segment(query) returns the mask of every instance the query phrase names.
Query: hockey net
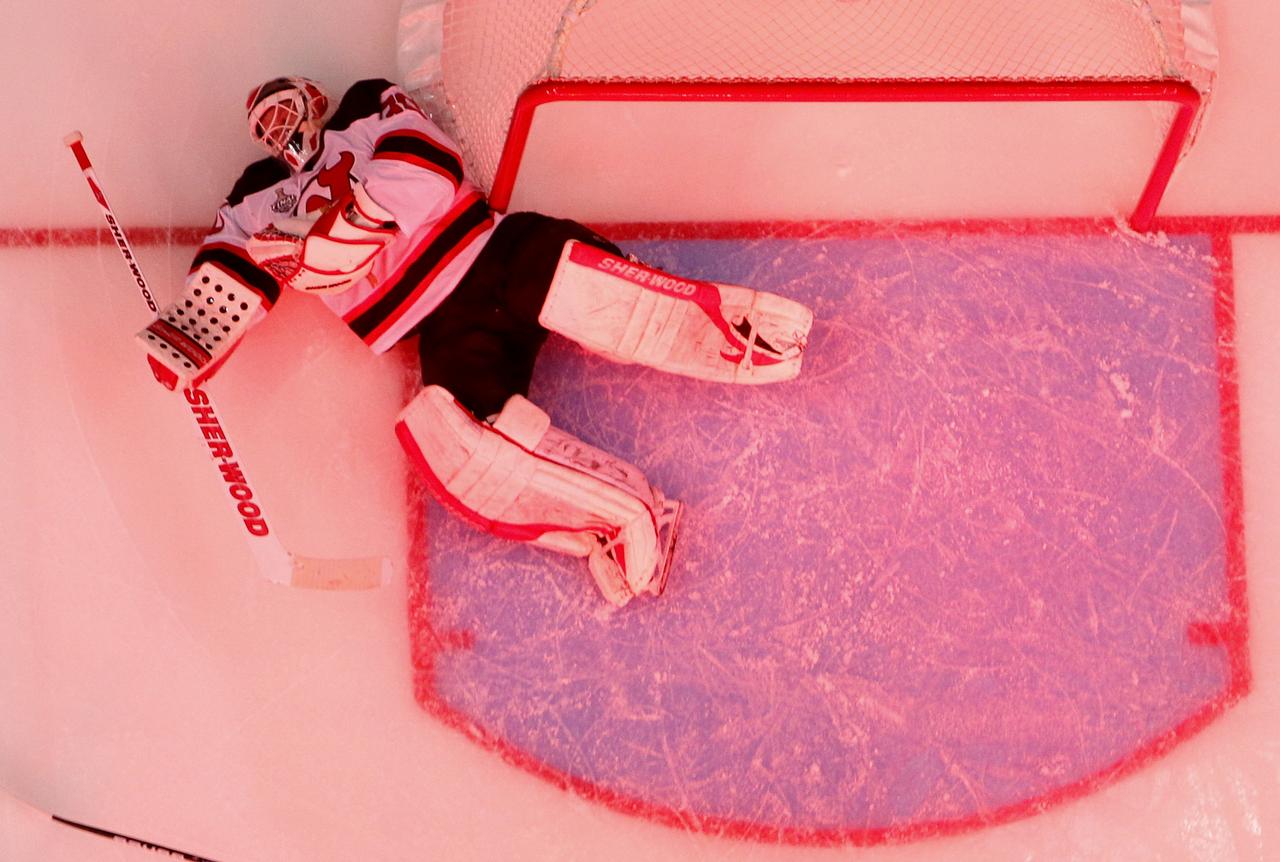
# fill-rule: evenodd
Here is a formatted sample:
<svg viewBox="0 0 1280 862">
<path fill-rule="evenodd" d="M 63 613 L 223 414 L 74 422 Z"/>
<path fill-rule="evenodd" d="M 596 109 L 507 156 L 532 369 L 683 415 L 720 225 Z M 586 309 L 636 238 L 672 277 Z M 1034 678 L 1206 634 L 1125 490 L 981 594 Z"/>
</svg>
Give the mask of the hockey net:
<svg viewBox="0 0 1280 862">
<path fill-rule="evenodd" d="M 473 175 L 500 208 L 509 197 L 521 149 L 530 120 L 521 114 L 556 98 L 640 98 L 893 100 L 895 91 L 912 100 L 1122 99 L 1127 97 L 1173 103 L 1161 120 L 1166 127 L 1182 126 L 1161 157 L 1175 162 L 1189 145 L 1211 88 L 1215 58 L 1207 0 L 749 0 L 404 0 L 399 41 L 400 65 L 406 85 L 441 114 L 460 144 Z"/>
</svg>

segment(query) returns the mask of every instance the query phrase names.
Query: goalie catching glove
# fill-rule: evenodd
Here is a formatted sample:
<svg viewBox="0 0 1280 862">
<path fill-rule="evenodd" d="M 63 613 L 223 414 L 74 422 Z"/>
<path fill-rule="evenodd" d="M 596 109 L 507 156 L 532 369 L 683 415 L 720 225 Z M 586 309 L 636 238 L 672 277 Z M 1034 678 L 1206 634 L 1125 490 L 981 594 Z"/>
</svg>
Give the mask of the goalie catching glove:
<svg viewBox="0 0 1280 862">
<path fill-rule="evenodd" d="M 367 276 L 377 256 L 398 232 L 393 215 L 375 202 L 359 182 L 353 181 L 350 192 L 335 201 L 313 222 L 303 218 L 282 219 L 252 236 L 247 245 L 248 253 L 258 265 L 271 274 L 282 287 L 289 287 L 306 293 L 331 294 L 347 290 Z"/>
</svg>

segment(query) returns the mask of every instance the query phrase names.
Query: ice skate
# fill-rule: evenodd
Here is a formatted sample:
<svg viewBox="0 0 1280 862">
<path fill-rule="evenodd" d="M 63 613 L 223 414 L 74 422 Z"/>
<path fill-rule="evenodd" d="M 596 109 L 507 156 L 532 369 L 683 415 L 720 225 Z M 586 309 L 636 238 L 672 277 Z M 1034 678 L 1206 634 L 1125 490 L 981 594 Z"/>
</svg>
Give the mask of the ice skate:
<svg viewBox="0 0 1280 862">
<path fill-rule="evenodd" d="M 661 556 L 657 572 L 645 591 L 656 597 L 662 595 L 665 589 L 672 565 L 681 521 L 684 511 L 684 504 L 678 501 L 664 500 L 657 520 L 659 544 L 661 549 Z"/>
<path fill-rule="evenodd" d="M 599 545 L 589 554 L 588 565 L 597 586 L 611 603 L 622 606 L 638 595 L 647 593 L 656 597 L 663 593 L 670 573 L 680 521 L 685 507 L 680 501 L 666 500 L 655 489 L 655 519 L 658 559 L 647 582 L 634 584 L 628 575 L 632 562 L 627 553 L 627 546 L 620 536 L 610 539 L 602 535 L 598 537 Z"/>
</svg>

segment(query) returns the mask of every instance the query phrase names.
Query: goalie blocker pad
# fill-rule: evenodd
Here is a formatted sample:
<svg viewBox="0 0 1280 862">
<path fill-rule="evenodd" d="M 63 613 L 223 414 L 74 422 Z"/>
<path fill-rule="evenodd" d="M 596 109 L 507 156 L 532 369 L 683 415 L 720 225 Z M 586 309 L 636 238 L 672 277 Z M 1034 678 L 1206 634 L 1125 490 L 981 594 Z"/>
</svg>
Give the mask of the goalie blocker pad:
<svg viewBox="0 0 1280 862">
<path fill-rule="evenodd" d="M 573 239 L 566 244 L 538 321 L 546 328 L 574 340 L 590 350 L 618 362 L 640 364 L 699 379 L 744 384 L 763 384 L 797 377 L 814 314 L 804 305 L 779 296 L 745 287 L 680 278 Z"/>
<path fill-rule="evenodd" d="M 436 497 L 449 509 L 492 535 L 530 543 L 565 554 L 588 558 L 588 566 L 605 599 L 620 607 L 642 591 L 659 595 L 665 583 L 671 545 L 660 538 L 674 538 L 674 522 L 681 509 L 650 486 L 638 469 L 552 427 L 548 415 L 519 394 L 511 397 L 491 424 L 477 419 L 444 388 L 433 384 L 424 388 L 398 417 L 396 435 Z"/>
<path fill-rule="evenodd" d="M 227 271 L 212 263 L 204 262 L 187 278 L 183 291 L 174 301 L 160 311 L 158 317 L 136 335 L 135 339 L 147 353 L 157 377 L 169 388 L 189 388 L 209 377 L 227 357 L 256 318 L 264 304 L 263 297 Z"/>
</svg>

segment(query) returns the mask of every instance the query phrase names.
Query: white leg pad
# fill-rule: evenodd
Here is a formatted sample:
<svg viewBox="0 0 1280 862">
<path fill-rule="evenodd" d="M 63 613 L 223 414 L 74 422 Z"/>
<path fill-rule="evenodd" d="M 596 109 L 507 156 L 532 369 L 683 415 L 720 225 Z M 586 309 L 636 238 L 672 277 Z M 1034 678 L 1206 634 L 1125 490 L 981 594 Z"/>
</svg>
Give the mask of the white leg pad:
<svg viewBox="0 0 1280 862">
<path fill-rule="evenodd" d="M 640 364 L 699 379 L 744 384 L 760 384 L 796 378 L 814 316 L 806 306 L 783 297 L 743 287 L 680 278 L 609 253 L 598 248 L 572 240 L 566 244 L 538 321 L 546 328 L 563 335 L 614 361 Z"/>
<path fill-rule="evenodd" d="M 513 396 L 491 424 L 476 419 L 443 387 L 426 386 L 403 411 L 395 427 L 400 441 L 438 499 L 461 517 L 497 536 L 532 543 L 565 554 L 588 558 L 589 568 L 604 596 L 619 607 L 641 592 L 659 592 L 665 577 L 668 547 L 660 543 L 660 535 L 674 508 L 644 478 L 638 469 L 550 426 L 549 416 L 522 396 Z"/>
</svg>

